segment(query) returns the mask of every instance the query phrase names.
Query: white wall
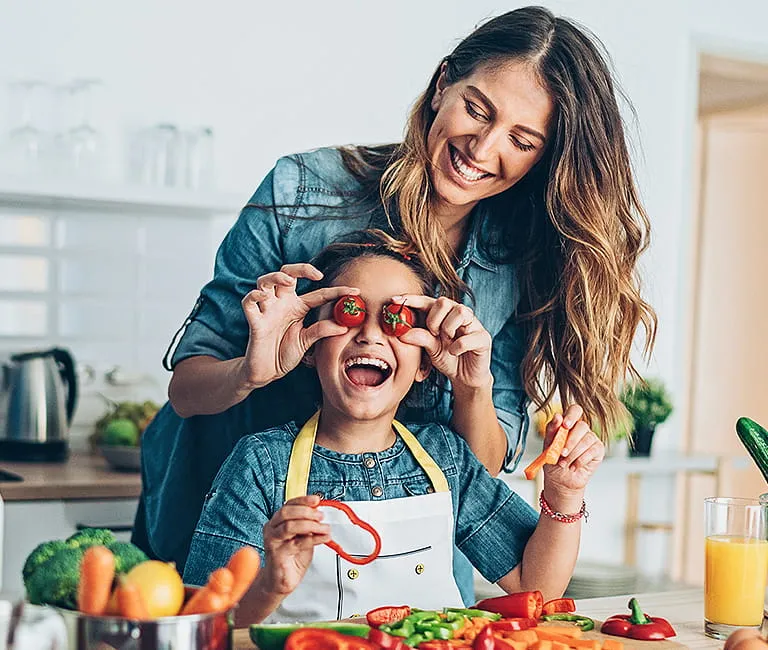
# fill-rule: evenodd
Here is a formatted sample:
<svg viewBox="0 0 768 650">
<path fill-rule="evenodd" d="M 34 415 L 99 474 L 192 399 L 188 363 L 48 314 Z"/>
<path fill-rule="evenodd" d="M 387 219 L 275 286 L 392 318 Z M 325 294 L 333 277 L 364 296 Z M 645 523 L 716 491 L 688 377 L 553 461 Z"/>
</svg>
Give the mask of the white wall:
<svg viewBox="0 0 768 650">
<path fill-rule="evenodd" d="M 205 123 L 216 130 L 219 185 L 247 196 L 279 155 L 326 144 L 391 141 L 399 138 L 409 104 L 422 89 L 439 59 L 481 19 L 522 4 L 457 0 L 367 2 L 347 0 L 267 2 L 224 0 L 214 3 L 185 0 L 113 2 L 97 0 L 0 0 L 0 80 L 29 75 L 59 82 L 75 76 L 99 77 L 107 83 L 99 104 L 98 123 L 109 137 L 114 150 L 113 173 L 119 173 L 120 141 L 126 128 L 168 119 L 183 125 Z M 695 99 L 696 50 L 703 42 L 712 53 L 739 52 L 768 61 L 768 4 L 761 0 L 564 0 L 542 3 L 589 26 L 602 38 L 612 55 L 618 75 L 637 111 L 636 162 L 641 188 L 654 228 L 653 246 L 644 260 L 647 294 L 659 313 L 660 326 L 653 369 L 669 383 L 681 413 L 685 397 L 686 311 L 688 307 L 689 216 Z M 677 447 L 677 414 L 656 438 L 661 449 Z"/>
</svg>

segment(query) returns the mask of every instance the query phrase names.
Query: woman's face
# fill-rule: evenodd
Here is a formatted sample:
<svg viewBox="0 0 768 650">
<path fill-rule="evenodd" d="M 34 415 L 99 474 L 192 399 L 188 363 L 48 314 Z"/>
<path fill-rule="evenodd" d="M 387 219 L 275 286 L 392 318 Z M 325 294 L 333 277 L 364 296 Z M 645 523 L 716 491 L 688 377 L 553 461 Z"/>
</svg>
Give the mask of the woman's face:
<svg viewBox="0 0 768 650">
<path fill-rule="evenodd" d="M 437 200 L 436 207 L 438 216 L 459 217 L 466 215 L 480 200 L 503 192 L 519 181 L 543 155 L 549 137 L 554 105 L 547 91 L 537 79 L 527 62 L 511 61 L 500 65 L 479 67 L 472 75 L 447 87 L 441 74 L 431 105 L 436 114 L 428 135 L 427 146 L 432 167 L 431 177 Z"/>
<path fill-rule="evenodd" d="M 313 359 L 322 387 L 324 410 L 332 409 L 350 419 L 368 421 L 379 418 L 391 418 L 415 381 L 421 381 L 429 374 L 429 365 L 424 363 L 421 347 L 405 343 L 383 331 L 381 323 L 382 310 L 396 294 L 422 294 L 421 282 L 408 267 L 394 259 L 381 256 L 361 257 L 350 263 L 334 281 L 333 286 L 357 286 L 366 306 L 366 317 L 360 326 L 351 328 L 344 334 L 322 339 L 315 344 Z M 319 312 L 319 318 L 332 318 L 332 305 L 325 305 Z"/>
</svg>

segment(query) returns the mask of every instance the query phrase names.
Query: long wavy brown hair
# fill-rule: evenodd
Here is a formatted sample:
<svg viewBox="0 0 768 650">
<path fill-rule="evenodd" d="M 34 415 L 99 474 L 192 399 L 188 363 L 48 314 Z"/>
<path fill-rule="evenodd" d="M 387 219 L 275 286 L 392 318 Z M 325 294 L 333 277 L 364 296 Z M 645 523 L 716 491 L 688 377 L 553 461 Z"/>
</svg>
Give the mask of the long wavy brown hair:
<svg viewBox="0 0 768 650">
<path fill-rule="evenodd" d="M 517 313 L 526 332 L 527 351 L 520 370 L 525 391 L 539 408 L 549 403 L 557 392 L 565 403 L 576 402 L 584 407 L 588 420 L 598 424 L 604 440 L 625 413 L 616 391 L 627 375 L 639 376 L 631 357 L 633 341 L 640 324 L 644 330 L 643 354 L 649 355 L 655 338 L 656 316 L 650 305 L 641 297 L 637 269 L 638 256 L 647 248 L 650 225 L 635 186 L 617 95 L 604 46 L 587 30 L 540 7 L 527 7 L 504 14 L 483 24 L 464 40 L 437 67 L 425 92 L 417 99 L 410 115 L 402 144 L 343 149 L 344 162 L 370 192 L 379 194 L 390 215 L 397 214 L 403 233 L 413 241 L 444 294 L 457 300 L 468 290 L 454 268 L 455 255 L 438 220 L 432 216 L 433 192 L 426 138 L 435 116 L 431 103 L 443 64 L 448 85 L 470 76 L 478 67 L 501 65 L 512 60 L 528 62 L 555 103 L 552 136 L 545 155 L 524 178 L 508 190 L 487 200 L 495 224 L 493 240 L 480 242 L 498 261 L 517 264 L 522 297 Z"/>
</svg>

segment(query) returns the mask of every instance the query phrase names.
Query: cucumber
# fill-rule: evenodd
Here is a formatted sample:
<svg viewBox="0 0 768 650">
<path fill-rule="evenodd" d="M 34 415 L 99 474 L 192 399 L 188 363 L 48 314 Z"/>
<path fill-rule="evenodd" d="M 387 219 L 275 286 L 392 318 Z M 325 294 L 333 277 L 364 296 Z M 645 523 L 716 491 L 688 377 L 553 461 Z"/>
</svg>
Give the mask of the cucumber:
<svg viewBox="0 0 768 650">
<path fill-rule="evenodd" d="M 360 624 L 345 622 L 322 622 L 320 623 L 276 624 L 252 624 L 249 630 L 250 638 L 259 650 L 283 650 L 286 638 L 294 631 L 305 627 L 327 629 L 347 635 L 366 638 L 371 628 L 366 624 Z"/>
<path fill-rule="evenodd" d="M 766 481 L 768 481 L 768 431 L 760 425 L 746 417 L 741 417 L 737 420 L 736 429 L 739 438 L 757 465 Z"/>
</svg>

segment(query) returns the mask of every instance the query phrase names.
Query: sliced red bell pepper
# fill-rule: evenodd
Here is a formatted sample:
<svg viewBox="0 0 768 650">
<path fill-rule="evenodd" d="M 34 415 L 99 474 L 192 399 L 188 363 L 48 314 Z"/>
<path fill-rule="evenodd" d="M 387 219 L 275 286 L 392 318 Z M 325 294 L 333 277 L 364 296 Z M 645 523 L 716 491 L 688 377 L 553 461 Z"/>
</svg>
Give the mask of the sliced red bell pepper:
<svg viewBox="0 0 768 650">
<path fill-rule="evenodd" d="M 381 540 L 379 534 L 371 524 L 360 519 L 348 505 L 342 502 L 331 500 L 321 500 L 316 507 L 331 507 L 339 510 L 345 513 L 352 523 L 370 533 L 374 540 L 374 549 L 371 554 L 362 558 L 352 556 L 342 549 L 339 544 L 333 541 L 326 542 L 326 545 L 333 550 L 341 557 L 351 563 L 357 565 L 365 565 L 375 560 L 378 556 L 381 550 Z"/>
<path fill-rule="evenodd" d="M 494 621 L 490 623 L 490 626 L 494 632 L 521 631 L 537 626 L 537 622 L 536 619 L 528 618 L 505 618 L 498 621 Z"/>
<path fill-rule="evenodd" d="M 411 608 L 405 605 L 396 607 L 394 606 L 380 607 L 369 611 L 366 615 L 367 622 L 371 627 L 376 628 L 386 624 L 390 624 L 401 620 L 409 616 L 411 612 Z"/>
<path fill-rule="evenodd" d="M 538 619 L 542 612 L 543 604 L 543 597 L 540 591 L 531 591 L 527 592 L 521 592 L 482 600 L 476 604 L 476 608 L 487 611 L 498 613 L 507 618 L 529 618 Z"/>
<path fill-rule="evenodd" d="M 676 636 L 676 633 L 667 620 L 659 617 L 649 617 L 642 610 L 637 600 L 633 598 L 629 601 L 630 615 L 615 615 L 608 618 L 602 625 L 600 631 L 605 634 L 640 640 L 660 640 Z"/>
<path fill-rule="evenodd" d="M 374 644 L 359 637 L 347 636 L 331 630 L 312 628 L 302 628 L 291 633 L 286 640 L 283 650 L 379 650 Z"/>
<path fill-rule="evenodd" d="M 473 642 L 472 646 L 473 650 L 495 650 L 496 646 L 496 639 L 491 628 L 487 625 L 478 633 Z"/>
<path fill-rule="evenodd" d="M 545 602 L 542 610 L 542 614 L 570 613 L 576 611 L 575 601 L 571 598 L 558 598 Z"/>
</svg>

